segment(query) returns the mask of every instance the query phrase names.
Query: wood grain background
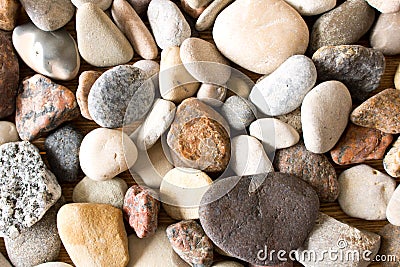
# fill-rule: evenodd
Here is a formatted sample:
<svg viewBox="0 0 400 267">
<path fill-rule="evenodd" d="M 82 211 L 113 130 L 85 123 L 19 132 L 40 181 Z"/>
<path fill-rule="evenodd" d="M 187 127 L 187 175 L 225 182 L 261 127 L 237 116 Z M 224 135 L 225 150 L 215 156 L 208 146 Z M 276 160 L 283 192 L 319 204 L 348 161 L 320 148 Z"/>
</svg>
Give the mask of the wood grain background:
<svg viewBox="0 0 400 267">
<path fill-rule="evenodd" d="M 343 222 L 363 230 L 371 231 L 377 233 L 382 227 L 388 223 L 387 221 L 368 221 L 349 217 L 342 212 L 337 202 L 333 203 L 325 203 L 321 204 L 320 210 L 325 213 Z M 386 56 L 386 69 L 379 88 L 372 93 L 376 93 L 387 88 L 394 88 L 394 84 L 393 80 L 396 69 L 400 62 L 400 56 Z M 84 135 L 98 127 L 94 122 L 87 120 L 82 117 L 80 117 L 70 123 L 79 129 Z M 68 202 L 72 202 L 72 191 L 76 183 L 65 183 L 60 186 L 62 186 L 63 194 Z M 26 77 L 36 74 L 20 60 L 20 81 Z M 78 85 L 78 75 L 75 79 L 65 82 L 57 82 L 67 87 L 75 93 Z M 108 68 L 97 68 L 90 65 L 82 60 L 79 73 L 88 70 L 95 70 L 104 71 Z M 44 136 L 32 142 L 39 148 L 44 159 L 46 160 L 46 154 L 44 151 L 44 144 L 45 136 Z M 233 63 L 232 66 L 238 69 L 247 75 L 255 82 L 260 76 L 237 66 Z M 382 160 L 374 160 L 366 162 L 370 166 L 383 172 Z M 65 27 L 76 40 L 75 23 L 75 18 Z M 72 264 L 71 260 L 63 247 L 58 260 Z M 165 223 L 172 223 L 174 222 L 162 209 L 160 216 L 160 222 Z M 208 41 L 213 42 L 210 30 L 205 32 L 197 33 L 199 37 Z M 130 186 L 135 182 L 128 171 L 118 176 L 125 179 Z M 331 161 L 335 168 L 338 175 L 345 169 L 350 168 L 352 165 L 344 166 L 339 166 Z M 18 23 L 19 25 L 29 21 L 26 15 L 22 10 Z M 362 38 L 358 44 L 369 46 L 368 38 L 369 33 Z M 6 251 L 3 239 L 0 237 L 0 252 L 6 255 Z M 316 18 L 314 17 L 309 17 L 305 19 L 310 28 Z M 131 62 L 131 64 L 141 59 L 136 53 Z M 126 227 L 128 234 L 134 233 L 129 227 Z M 380 264 L 376 263 L 370 266 L 380 266 Z M 217 256 L 217 260 L 223 259 L 221 256 Z M 13 117 L 8 118 L 8 120 L 13 121 Z M 159 62 L 160 58 L 155 59 Z M 377 16 L 380 14 L 377 11 Z"/>
</svg>

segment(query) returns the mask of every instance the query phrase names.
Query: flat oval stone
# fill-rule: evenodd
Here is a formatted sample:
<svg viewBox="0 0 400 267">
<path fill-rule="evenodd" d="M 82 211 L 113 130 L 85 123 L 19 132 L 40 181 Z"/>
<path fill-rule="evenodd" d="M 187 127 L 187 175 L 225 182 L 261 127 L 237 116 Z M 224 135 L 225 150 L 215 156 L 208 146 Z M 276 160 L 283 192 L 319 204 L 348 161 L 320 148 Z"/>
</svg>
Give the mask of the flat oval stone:
<svg viewBox="0 0 400 267">
<path fill-rule="evenodd" d="M 395 226 L 390 223 L 386 225 L 379 231 L 379 235 L 381 236 L 381 244 L 379 252 L 379 255 L 395 255 L 397 259 L 400 257 L 400 244 L 399 240 L 400 232 L 400 228 L 399 226 Z M 397 267 L 398 263 L 396 262 L 383 262 L 382 266 L 387 267 Z"/>
<path fill-rule="evenodd" d="M 379 12 L 384 13 L 392 13 L 400 11 L 400 3 L 396 0 L 366 0 L 372 7 L 376 8 Z"/>
<path fill-rule="evenodd" d="M 353 123 L 360 126 L 372 128 L 377 129 L 383 132 L 392 134 L 396 134 L 400 133 L 400 90 L 392 89 L 386 89 L 368 99 L 352 111 L 350 118 Z"/>
<path fill-rule="evenodd" d="M 10 31 L 14 29 L 16 24 L 18 14 L 20 9 L 20 5 L 19 1 L 15 0 L 2 0 L 0 10 L 0 30 Z"/>
<path fill-rule="evenodd" d="M 331 45 L 346 45 L 355 43 L 370 29 L 374 22 L 375 14 L 374 10 L 369 6 L 365 0 L 349 0 L 334 9 L 320 16 L 313 26 L 310 38 L 310 52 L 313 53 L 321 47 Z"/>
<path fill-rule="evenodd" d="M 198 31 L 204 31 L 212 27 L 218 14 L 231 3 L 234 1 L 232 0 L 214 0 L 213 2 L 202 11 L 197 20 L 195 26 Z"/>
<path fill-rule="evenodd" d="M 390 176 L 395 177 L 400 177 L 400 164 L 399 160 L 400 156 L 400 139 L 397 139 L 392 146 L 388 152 L 385 156 L 383 160 L 383 165 L 385 170 Z"/>
<path fill-rule="evenodd" d="M 118 65 L 126 63 L 132 59 L 134 52 L 129 42 L 124 35 L 106 14 L 98 7 L 92 3 L 85 3 L 79 7 L 76 16 L 76 28 L 79 53 L 86 62 L 97 67 L 106 67 Z"/>
<path fill-rule="evenodd" d="M 0 92 L 1 97 L 0 100 L 0 118 L 4 118 L 10 115 L 14 112 L 15 108 L 15 101 L 17 93 L 18 88 L 19 76 L 19 66 L 18 59 L 14 52 L 13 45 L 7 33 L 0 31 Z"/>
<path fill-rule="evenodd" d="M 309 16 L 318 15 L 330 10 L 336 6 L 336 0 L 285 0 L 285 1 L 298 11 L 301 15 L 305 16 Z"/>
<path fill-rule="evenodd" d="M 213 37 L 216 45 L 222 54 L 235 63 L 248 70 L 261 74 L 267 74 L 272 72 L 282 64 L 289 57 L 296 54 L 304 54 L 308 46 L 309 32 L 306 24 L 299 14 L 282 0 L 261 0 L 253 1 L 241 0 L 235 1 L 221 12 L 216 19 L 213 30 Z"/>
<path fill-rule="evenodd" d="M 400 226 L 400 214 L 399 210 L 400 204 L 400 187 L 397 187 L 390 199 L 388 204 L 387 206 L 386 215 L 389 222 L 394 225 L 399 226 Z"/>
<path fill-rule="evenodd" d="M 349 90 L 354 100 L 358 102 L 363 101 L 367 98 L 370 92 L 378 88 L 385 69 L 385 58 L 383 54 L 377 50 L 357 45 L 343 45 L 339 46 L 326 46 L 319 49 L 315 52 L 312 58 L 317 69 L 319 81 L 325 81 L 336 80 L 345 84 Z"/>
<path fill-rule="evenodd" d="M 95 4 L 101 9 L 104 11 L 108 9 L 111 5 L 113 1 L 114 0 L 71 0 L 72 3 L 78 8 L 82 5 L 86 3 L 91 3 Z"/>
<path fill-rule="evenodd" d="M 343 83 L 336 81 L 328 81 L 318 85 L 305 96 L 301 109 L 301 118 L 304 142 L 308 150 L 314 153 L 324 153 L 332 149 L 337 142 L 344 131 L 348 122 L 348 118 L 352 108 L 352 102 L 350 93 Z"/>
<path fill-rule="evenodd" d="M 88 96 L 91 89 L 91 88 L 96 80 L 100 77 L 102 73 L 97 71 L 84 71 L 80 74 L 79 78 L 78 89 L 77 87 L 76 96 L 77 102 L 80 108 L 81 114 L 83 117 L 89 120 L 93 120 L 89 113 L 88 106 Z"/>
<path fill-rule="evenodd" d="M 147 81 L 147 76 L 143 71 L 130 65 L 120 65 L 106 71 L 99 77 L 93 85 L 88 96 L 88 107 L 90 115 L 96 123 L 103 127 L 112 128 L 116 128 L 131 124 L 140 119 L 147 113 L 153 103 L 155 92 L 153 84 Z"/>
<path fill-rule="evenodd" d="M 205 232 L 213 242 L 217 246 L 236 258 L 243 260 L 252 264 L 263 265 L 275 264 L 280 263 L 275 254 L 272 259 L 263 259 L 257 256 L 259 251 L 266 247 L 270 250 L 281 250 L 290 251 L 301 246 L 314 226 L 318 213 L 319 203 L 317 194 L 309 185 L 297 178 L 287 174 L 277 173 L 262 174 L 250 176 L 225 178 L 213 184 L 203 197 L 199 212 L 201 224 Z M 253 192 L 248 191 L 252 181 L 263 179 L 262 184 Z"/>
<path fill-rule="evenodd" d="M 376 49 L 380 51 L 386 55 L 395 55 L 400 54 L 400 12 L 396 12 L 398 13 L 382 14 L 380 15 L 374 27 L 371 32 L 370 41 L 372 48 Z"/>
<path fill-rule="evenodd" d="M 180 46 L 184 40 L 191 36 L 191 30 L 189 25 L 185 18 L 179 9 L 176 4 L 168 0 L 152 0 L 149 5 L 147 10 L 147 14 L 151 28 L 157 44 L 161 49 L 164 49 L 171 46 Z"/>
<path fill-rule="evenodd" d="M 339 194 L 339 186 L 336 173 L 334 168 L 325 155 L 321 154 L 315 154 L 307 150 L 302 142 L 290 148 L 288 148 L 275 151 L 274 166 L 277 171 L 290 174 L 303 180 L 313 187 L 317 193 L 321 202 L 334 202 L 337 198 Z"/>
<path fill-rule="evenodd" d="M 55 83 L 49 79 L 39 74 L 37 74 L 29 78 L 25 78 L 22 82 L 16 104 L 16 115 L 15 119 L 17 130 L 21 139 L 24 140 L 33 140 L 42 134 L 50 131 L 56 128 L 63 123 L 74 119 L 79 116 L 79 110 L 74 93 L 67 88 L 61 85 Z"/>
<path fill-rule="evenodd" d="M 273 116 L 286 114 L 294 110 L 300 106 L 305 96 L 314 86 L 317 78 L 317 72 L 313 62 L 308 57 L 300 55 L 296 55 L 289 58 L 272 73 L 258 81 L 251 91 L 249 98 L 257 107 L 262 113 Z"/>
<path fill-rule="evenodd" d="M 6 121 L 0 121 L 0 145 L 11 142 L 15 142 L 19 140 L 19 136 L 14 123 Z"/>
<path fill-rule="evenodd" d="M 387 134 L 375 129 L 362 127 L 349 123 L 345 131 L 335 146 L 330 152 L 332 158 L 335 163 L 340 165 L 344 165 L 364 162 L 365 160 L 382 159 L 388 146 L 392 143 L 393 137 L 391 134 Z"/>
<path fill-rule="evenodd" d="M 255 106 L 249 101 L 239 96 L 234 95 L 228 98 L 222 106 L 221 109 L 221 113 L 225 118 L 231 127 L 236 130 L 244 130 L 248 126 L 256 119 L 257 111 Z"/>
<path fill-rule="evenodd" d="M 38 28 L 32 23 L 28 23 L 15 28 L 13 32 L 13 43 L 16 50 L 24 62 L 31 68 L 37 72 L 46 76 L 59 80 L 69 80 L 73 79 L 77 76 L 80 66 L 80 59 L 77 44 L 73 38 L 65 29 L 49 32 L 43 31 Z"/>
<path fill-rule="evenodd" d="M 40 29 L 44 31 L 54 31 L 62 27 L 68 23 L 72 18 L 75 12 L 75 8 L 70 0 L 44 0 L 40 1 L 32 0 L 22 0 L 20 1 L 29 17 L 36 26 Z"/>
</svg>

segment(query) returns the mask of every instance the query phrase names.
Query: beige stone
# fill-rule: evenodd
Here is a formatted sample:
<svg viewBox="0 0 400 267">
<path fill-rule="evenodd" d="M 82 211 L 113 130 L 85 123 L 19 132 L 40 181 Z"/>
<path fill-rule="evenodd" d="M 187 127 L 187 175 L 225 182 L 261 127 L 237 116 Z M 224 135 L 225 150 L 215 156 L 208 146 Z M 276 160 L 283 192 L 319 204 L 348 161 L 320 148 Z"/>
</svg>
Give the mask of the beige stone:
<svg viewBox="0 0 400 267">
<path fill-rule="evenodd" d="M 207 5 L 214 0 L 187 0 L 188 5 L 193 8 L 200 8 Z"/>
<path fill-rule="evenodd" d="M 10 31 L 14 29 L 16 25 L 16 22 L 20 5 L 18 1 L 16 0 L 0 0 L 0 28 L 1 30 Z"/>
<path fill-rule="evenodd" d="M 209 105 L 214 107 L 218 107 L 222 105 L 225 100 L 227 92 L 227 90 L 225 87 L 212 84 L 209 84 L 203 83 L 200 87 L 197 93 L 197 98 Z"/>
<path fill-rule="evenodd" d="M 96 4 L 99 8 L 103 10 L 107 10 L 111 5 L 112 4 L 112 0 L 71 0 L 72 3 L 78 8 L 82 5 L 86 3 L 91 3 Z"/>
<path fill-rule="evenodd" d="M 203 11 L 205 10 L 206 6 L 205 6 L 198 8 L 194 8 L 190 7 L 187 1 L 188 0 L 181 0 L 181 4 L 183 11 L 193 18 L 196 19 L 200 16 Z"/>
<path fill-rule="evenodd" d="M 14 123 L 6 121 L 0 121 L 0 145 L 5 144 L 3 143 L 14 142 L 19 141 L 19 136 Z"/>
<path fill-rule="evenodd" d="M 212 265 L 212 267 L 243 267 L 243 265 L 237 262 L 233 261 L 219 261 L 221 262 L 217 262 Z"/>
<path fill-rule="evenodd" d="M 371 32 L 370 41 L 372 48 L 376 49 L 380 51 L 385 55 L 395 55 L 400 54 L 400 12 L 396 12 L 398 13 L 381 14 L 378 19 L 374 27 Z"/>
<path fill-rule="evenodd" d="M 400 139 L 398 138 L 393 144 L 389 151 L 386 154 L 383 160 L 383 165 L 385 170 L 390 176 L 395 177 L 400 177 Z"/>
<path fill-rule="evenodd" d="M 46 262 L 48 263 L 43 263 L 39 265 L 35 266 L 36 267 L 74 267 L 71 265 L 66 263 L 60 262 Z M 5 267 L 7 267 L 6 265 Z"/>
<path fill-rule="evenodd" d="M 137 13 L 137 14 L 142 15 L 146 13 L 148 6 L 151 0 L 128 0 L 129 4 L 130 3 Z"/>
<path fill-rule="evenodd" d="M 88 106 L 88 97 L 90 90 L 92 86 L 95 82 L 101 75 L 103 73 L 96 71 L 83 71 L 79 77 L 79 82 L 78 87 L 76 92 L 76 96 L 77 102 L 80 108 L 81 114 L 83 117 L 89 120 L 93 120 L 89 113 Z"/>
<path fill-rule="evenodd" d="M 397 226 L 400 226 L 400 186 L 398 186 L 394 192 L 392 196 L 389 201 L 387 208 L 386 213 L 387 218 L 390 223 Z"/>
<path fill-rule="evenodd" d="M 4 256 L 4 255 L 0 253 L 0 266 L 5 267 L 12 267 L 12 266 Z"/>
<path fill-rule="evenodd" d="M 147 74 L 148 78 L 150 78 L 159 73 L 160 71 L 160 64 L 157 62 L 153 60 L 139 60 L 132 65 L 142 70 Z"/>
<path fill-rule="evenodd" d="M 211 2 L 211 3 L 201 14 L 198 18 L 196 22 L 195 26 L 198 31 L 204 31 L 211 28 L 213 25 L 218 14 L 227 6 L 234 1 L 232 0 L 215 0 Z"/>
<path fill-rule="evenodd" d="M 400 91 L 400 65 L 399 65 L 396 71 L 394 79 L 394 83 L 397 90 L 398 88 Z"/>
<path fill-rule="evenodd" d="M 60 209 L 57 215 L 57 226 L 61 240 L 71 259 L 77 267 L 97 266 L 98 267 L 125 267 L 129 261 L 128 242 L 127 235 L 124 226 L 122 211 L 109 205 L 101 204 L 73 203 L 65 205 Z"/>
<path fill-rule="evenodd" d="M 400 11 L 400 2 L 397 0 L 366 0 L 371 6 L 375 8 L 382 13 L 392 13 Z"/>
<path fill-rule="evenodd" d="M 318 15 L 330 10 L 336 6 L 336 0 L 285 0 L 285 1 L 298 11 L 301 15 L 307 16 Z"/>
<path fill-rule="evenodd" d="M 276 116 L 276 118 L 283 122 L 288 124 L 294 128 L 300 134 L 302 134 L 301 114 L 301 107 L 300 107 L 295 110 L 289 113 L 284 115 Z"/>
<path fill-rule="evenodd" d="M 229 79 L 226 84 L 227 89 L 232 93 L 233 93 L 241 97 L 246 99 L 248 98 L 252 88 L 253 88 L 254 84 L 248 77 L 244 77 L 244 75 L 239 75 L 237 72 L 233 71 Z"/>
</svg>

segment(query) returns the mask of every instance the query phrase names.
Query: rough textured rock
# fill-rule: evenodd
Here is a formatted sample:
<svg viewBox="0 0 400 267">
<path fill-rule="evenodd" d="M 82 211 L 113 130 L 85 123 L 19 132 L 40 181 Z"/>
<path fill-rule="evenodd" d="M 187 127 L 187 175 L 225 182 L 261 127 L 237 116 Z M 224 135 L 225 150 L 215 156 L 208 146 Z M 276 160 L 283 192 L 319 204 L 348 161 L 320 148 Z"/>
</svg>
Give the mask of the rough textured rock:
<svg viewBox="0 0 400 267">
<path fill-rule="evenodd" d="M 35 266 L 42 263 L 57 260 L 59 255 L 61 245 L 61 241 L 57 229 L 56 220 L 58 211 L 65 202 L 63 196 L 54 206 L 50 208 L 42 218 L 42 219 L 32 226 L 23 231 L 20 235 L 15 238 L 6 238 L 4 239 L 6 250 L 12 264 L 17 267 L 28 267 Z"/>
<path fill-rule="evenodd" d="M 336 81 L 328 81 L 318 85 L 305 96 L 301 108 L 301 118 L 304 142 L 308 150 L 315 153 L 324 153 L 332 149 L 339 139 L 341 135 L 345 130 L 352 107 L 352 102 L 350 93 L 346 86 L 340 82 Z"/>
<path fill-rule="evenodd" d="M 19 140 L 18 132 L 17 132 L 15 124 L 11 122 L 5 121 L 0 121 L 0 145 L 5 144 L 3 143 L 15 142 Z"/>
<path fill-rule="evenodd" d="M 393 137 L 391 134 L 387 134 L 375 129 L 362 127 L 349 123 L 345 131 L 335 146 L 330 152 L 332 158 L 334 162 L 340 165 L 344 165 L 364 162 L 365 160 L 382 159 L 388 146 L 392 143 Z"/>
<path fill-rule="evenodd" d="M 396 134 L 400 133 L 400 91 L 395 89 L 387 89 L 368 99 L 359 106 L 352 111 L 350 118 L 353 123 L 360 126 L 372 128 L 377 129 L 383 132 L 387 133 Z"/>
<path fill-rule="evenodd" d="M 125 267 L 129 261 L 128 242 L 123 221 L 122 211 L 109 205 L 99 204 L 74 203 L 65 205 L 60 209 L 57 215 L 57 226 L 61 240 L 69 256 L 76 266 L 92 266 L 107 267 L 111 266 L 120 267 Z"/>
<path fill-rule="evenodd" d="M 79 78 L 79 82 L 78 87 L 76 92 L 76 96 L 77 102 L 80 108 L 81 114 L 83 117 L 89 120 L 93 120 L 89 113 L 88 106 L 88 96 L 92 86 L 95 82 L 101 75 L 103 73 L 96 71 L 84 71 L 80 74 Z"/>
<path fill-rule="evenodd" d="M 400 244 L 399 240 L 400 232 L 400 227 L 392 225 L 393 224 L 388 224 L 382 228 L 379 233 L 381 237 L 381 244 L 379 252 L 379 255 L 395 255 L 397 259 L 398 260 L 400 256 Z M 382 266 L 385 267 L 397 267 L 399 262 L 390 262 L 388 261 L 386 262 L 382 262 Z"/>
<path fill-rule="evenodd" d="M 168 226 L 166 230 L 167 236 L 170 242 L 172 247 L 177 254 L 184 260 L 192 266 L 200 265 L 206 267 L 211 267 L 213 260 L 213 245 L 211 241 L 205 234 L 202 228 L 196 221 L 192 220 L 185 220 Z"/>
<path fill-rule="evenodd" d="M 355 101 L 363 101 L 367 98 L 369 93 L 379 87 L 381 79 L 385 70 L 385 58 L 383 54 L 377 50 L 357 45 L 343 45 L 339 46 L 328 46 L 318 49 L 314 54 L 312 58 L 317 69 L 319 81 L 325 81 L 336 80 L 341 82 L 346 85 Z"/>
<path fill-rule="evenodd" d="M 234 95 L 228 98 L 222 106 L 221 110 L 221 114 L 226 119 L 230 126 L 236 130 L 244 130 L 248 126 L 256 119 L 257 111 L 256 107 L 249 101 L 239 96 Z"/>
<path fill-rule="evenodd" d="M 334 202 L 337 198 L 339 194 L 339 186 L 336 173 L 334 168 L 325 155 L 321 154 L 314 154 L 306 149 L 303 143 L 300 143 L 292 147 L 276 151 L 274 162 L 274 167 L 277 171 L 290 174 L 302 179 L 312 186 L 316 190 L 321 202 Z"/>
<path fill-rule="evenodd" d="M 15 0 L 1 0 L 0 3 L 0 30 L 10 31 L 14 29 L 18 15 L 18 10 L 19 12 L 20 6 L 19 1 Z"/>
<path fill-rule="evenodd" d="M 56 31 L 48 32 L 41 30 L 31 23 L 27 23 L 16 27 L 13 32 L 13 43 L 16 50 L 24 62 L 35 71 L 48 77 L 59 80 L 69 80 L 73 79 L 77 76 L 80 66 L 80 59 L 77 45 L 74 39 L 64 28 Z"/>
<path fill-rule="evenodd" d="M 381 14 L 378 19 L 371 33 L 370 40 L 371 46 L 386 55 L 396 55 L 400 53 L 400 11 L 395 13 L 385 14 Z"/>
<path fill-rule="evenodd" d="M 151 60 L 140 60 L 131 65 L 142 70 L 146 73 L 148 78 L 150 78 L 159 73 L 160 71 L 160 65 L 157 61 Z"/>
<path fill-rule="evenodd" d="M 393 144 L 389 151 L 388 152 L 385 156 L 383 160 L 383 165 L 385 170 L 390 176 L 395 177 L 400 177 L 400 164 L 398 158 L 399 160 L 400 154 L 400 139 L 397 139 Z"/>
<path fill-rule="evenodd" d="M 132 47 L 129 42 L 123 34 L 107 15 L 98 7 L 92 3 L 87 3 L 78 8 L 76 16 L 76 27 L 78 46 L 80 54 L 85 61 L 94 66 L 99 67 L 105 67 L 123 64 L 131 60 L 134 53 Z"/>
<path fill-rule="evenodd" d="M 63 123 L 74 119 L 79 116 L 79 109 L 73 92 L 61 85 L 56 84 L 49 79 L 39 74 L 37 74 L 29 78 L 24 79 L 20 87 L 16 103 L 16 116 L 15 118 L 17 130 L 22 140 L 32 140 L 34 139 L 43 133 L 48 132 L 56 128 Z"/>
<path fill-rule="evenodd" d="M 398 187 L 394 192 L 391 197 L 387 206 L 386 215 L 389 222 L 394 225 L 399 226 L 400 226 L 400 214 L 399 210 L 400 204 L 400 187 Z"/>
<path fill-rule="evenodd" d="M 318 213 L 319 202 L 318 197 L 314 190 L 304 182 L 290 175 L 281 173 L 270 173 L 251 176 L 225 178 L 213 184 L 203 197 L 199 212 L 202 227 L 213 243 L 234 257 L 241 259 L 253 264 L 262 265 L 275 264 L 280 263 L 276 256 L 271 259 L 260 259 L 256 253 L 266 246 L 270 249 L 290 251 L 301 246 L 314 226 Z M 263 178 L 262 184 L 254 192 L 250 192 L 249 188 L 252 182 Z M 286 204 L 281 206 L 283 200 Z"/>
<path fill-rule="evenodd" d="M 179 105 L 173 122 L 167 136 L 167 142 L 171 150 L 172 157 L 176 167 L 187 167 L 199 169 L 208 172 L 219 172 L 224 171 L 229 162 L 230 156 L 230 150 L 229 127 L 223 117 L 214 110 L 196 98 L 191 98 L 184 101 Z"/>
<path fill-rule="evenodd" d="M 271 74 L 260 79 L 253 88 L 250 94 L 249 99 L 256 105 L 259 110 L 265 114 L 273 116 L 286 114 L 294 110 L 300 106 L 305 96 L 314 86 L 317 78 L 317 72 L 313 62 L 308 57 L 300 55 L 296 55 L 289 58 L 272 73 Z"/>
<path fill-rule="evenodd" d="M 285 1 L 298 11 L 301 15 L 308 16 L 318 15 L 330 10 L 336 6 L 336 0 L 305 0 L 307 1 L 301 0 L 285 0 Z"/>
<path fill-rule="evenodd" d="M 146 13 L 148 6 L 151 0 L 128 0 L 128 1 L 139 15 L 142 15 Z"/>
<path fill-rule="evenodd" d="M 222 11 L 218 16 L 215 22 L 213 30 L 213 37 L 216 45 L 222 54 L 230 60 L 244 68 L 257 73 L 266 74 L 273 72 L 279 66 L 288 58 L 295 54 L 303 54 L 308 46 L 309 32 L 306 24 L 299 14 L 285 2 L 280 0 L 258 0 L 254 1 L 240 0 L 234 2 Z M 267 27 L 260 27 L 260 25 L 267 25 Z"/>
<path fill-rule="evenodd" d="M 103 10 L 103 11 L 108 9 L 111 5 L 113 1 L 114 0 L 71 0 L 72 3 L 78 8 L 82 6 L 83 4 L 87 3 L 91 3 L 96 4 L 99 8 Z"/>
<path fill-rule="evenodd" d="M 38 149 L 33 145 L 25 141 L 23 142 L 7 143 L 0 146 L 0 192 L 1 214 L 0 235 L 12 238 L 16 237 L 25 229 L 30 227 L 39 221 L 50 207 L 54 205 L 61 196 L 61 189 L 55 177 L 47 168 L 42 160 Z"/>
<path fill-rule="evenodd" d="M 288 124 L 290 125 L 300 134 L 302 133 L 301 114 L 301 106 L 293 111 L 284 115 L 276 116 L 276 118 L 283 122 Z"/>
<path fill-rule="evenodd" d="M 14 52 L 13 45 L 9 36 L 4 31 L 0 31 L 0 92 L 1 97 L 0 100 L 0 118 L 4 118 L 10 115 L 14 112 L 15 108 L 15 99 L 17 94 L 19 77 L 19 66 L 18 59 Z"/>
<path fill-rule="evenodd" d="M 316 251 L 316 259 L 324 259 L 321 261 L 315 262 L 317 261 L 304 257 L 302 258 L 296 257 L 300 263 L 307 267 L 327 267 L 331 266 L 346 267 L 361 267 L 368 266 L 378 252 L 380 244 L 380 235 L 366 231 L 361 231 L 349 225 L 342 223 L 331 217 L 323 213 L 320 213 L 315 226 L 313 230 L 305 242 L 297 252 L 301 255 L 305 250 Z M 352 251 L 357 251 L 361 256 L 366 250 L 370 251 L 367 256 L 371 261 L 367 261 L 362 256 L 358 258 L 351 258 L 347 261 L 340 261 L 323 256 L 324 251 L 333 250 L 343 250 L 343 255 L 354 255 Z"/>
<path fill-rule="evenodd" d="M 203 83 L 200 87 L 197 93 L 197 98 L 204 102 L 208 105 L 214 107 L 218 107 L 222 105 L 225 100 L 227 93 L 227 88 L 220 86 L 212 84 L 207 84 Z"/>
<path fill-rule="evenodd" d="M 322 15 L 315 23 L 312 29 L 310 39 L 310 52 L 313 53 L 321 47 L 331 45 L 346 45 L 355 43 L 366 33 L 374 23 L 375 13 L 373 9 L 369 6 L 365 0 L 348 0 L 334 9 Z"/>
<path fill-rule="evenodd" d="M 391 198 L 396 186 L 396 181 L 387 175 L 376 170 L 364 164 L 361 164 L 346 170 L 339 175 L 339 185 L 340 193 L 338 199 L 341 208 L 349 216 L 366 220 L 386 220 L 386 211 L 390 198 Z"/>
<path fill-rule="evenodd" d="M 213 25 L 218 14 L 231 3 L 234 1 L 232 0 L 214 0 L 213 2 L 202 11 L 197 20 L 195 26 L 198 31 L 204 31 L 211 28 Z"/>
<path fill-rule="evenodd" d="M 382 13 L 392 13 L 400 11 L 400 3 L 396 0 L 366 0 L 371 6 L 375 8 Z"/>
<path fill-rule="evenodd" d="M 88 107 L 90 115 L 96 123 L 103 127 L 112 128 L 116 128 L 131 124 L 140 119 L 147 113 L 153 103 L 155 91 L 152 83 L 146 81 L 148 76 L 142 70 L 130 65 L 120 65 L 106 71 L 96 80 L 91 89 L 88 96 Z"/>
</svg>

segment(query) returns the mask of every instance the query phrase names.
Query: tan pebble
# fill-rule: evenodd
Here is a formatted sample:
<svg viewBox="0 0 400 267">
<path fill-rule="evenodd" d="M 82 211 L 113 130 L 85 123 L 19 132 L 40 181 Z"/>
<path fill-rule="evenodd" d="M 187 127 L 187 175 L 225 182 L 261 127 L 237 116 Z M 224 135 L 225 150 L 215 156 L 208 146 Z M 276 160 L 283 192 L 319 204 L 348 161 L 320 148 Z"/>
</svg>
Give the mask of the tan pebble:
<svg viewBox="0 0 400 267">
<path fill-rule="evenodd" d="M 366 0 L 371 6 L 375 8 L 382 13 L 392 13 L 400 11 L 400 2 L 397 0 Z"/>
<path fill-rule="evenodd" d="M 295 110 L 287 114 L 276 116 L 276 118 L 283 122 L 288 124 L 294 128 L 300 134 L 302 134 L 301 114 L 301 107 L 300 107 Z"/>
<path fill-rule="evenodd" d="M 214 0 L 201 14 L 198 18 L 195 26 L 198 31 L 204 31 L 212 27 L 213 24 L 217 16 L 224 8 L 230 4 L 234 0 Z"/>
<path fill-rule="evenodd" d="M 99 8 L 103 10 L 107 10 L 111 5 L 112 4 L 112 0 L 71 0 L 72 3 L 78 8 L 83 4 L 87 3 L 91 3 L 96 4 Z"/>
<path fill-rule="evenodd" d="M 148 78 L 149 78 L 155 75 L 160 72 L 160 66 L 158 62 L 151 60 L 139 60 L 132 65 L 142 70 L 147 74 Z"/>
<path fill-rule="evenodd" d="M 233 93 L 241 97 L 246 99 L 248 98 L 251 91 L 251 87 L 252 89 L 254 85 L 254 82 L 252 81 L 246 76 L 242 74 L 240 76 L 235 70 L 231 75 L 230 79 L 227 81 L 226 86 L 230 93 Z"/>
<path fill-rule="evenodd" d="M 15 142 L 19 140 L 19 136 L 14 123 L 6 121 L 0 121 L 0 145 L 10 142 Z"/>
<path fill-rule="evenodd" d="M 146 12 L 149 4 L 151 0 L 128 0 L 128 1 L 132 6 L 135 10 L 137 14 L 142 15 Z"/>
<path fill-rule="evenodd" d="M 214 0 L 187 0 L 187 2 L 190 7 L 195 9 L 198 8 L 208 5 L 209 3 L 213 1 Z"/>
<path fill-rule="evenodd" d="M 225 87 L 212 84 L 209 84 L 203 83 L 200 87 L 197 93 L 197 98 L 209 105 L 211 106 L 218 107 L 222 105 L 225 100 L 227 92 L 227 90 Z"/>
<path fill-rule="evenodd" d="M 385 55 L 395 55 L 400 54 L 400 12 L 396 12 L 398 13 L 381 14 L 372 30 L 370 38 L 371 47 L 382 52 Z"/>
<path fill-rule="evenodd" d="M 394 79 L 395 88 L 398 89 L 400 89 L 400 65 L 399 65 L 396 71 Z"/>
<path fill-rule="evenodd" d="M 93 120 L 89 113 L 88 108 L 88 96 L 91 88 L 95 81 L 100 77 L 102 73 L 97 71 L 83 71 L 79 77 L 79 82 L 78 87 L 76 93 L 76 97 L 81 113 L 83 117 L 89 120 Z"/>
<path fill-rule="evenodd" d="M 400 186 L 398 186 L 394 192 L 392 196 L 389 201 L 387 208 L 386 213 L 387 218 L 390 223 L 397 226 L 400 226 Z"/>
<path fill-rule="evenodd" d="M 16 25 L 16 22 L 20 6 L 19 1 L 15 0 L 0 0 L 0 28 L 1 30 L 10 31 L 14 29 Z"/>
<path fill-rule="evenodd" d="M 181 4 L 183 11 L 187 13 L 187 14 L 193 18 L 197 19 L 205 9 L 208 6 L 204 6 L 199 8 L 193 9 L 195 8 L 190 7 L 186 0 L 181 0 Z"/>
</svg>

